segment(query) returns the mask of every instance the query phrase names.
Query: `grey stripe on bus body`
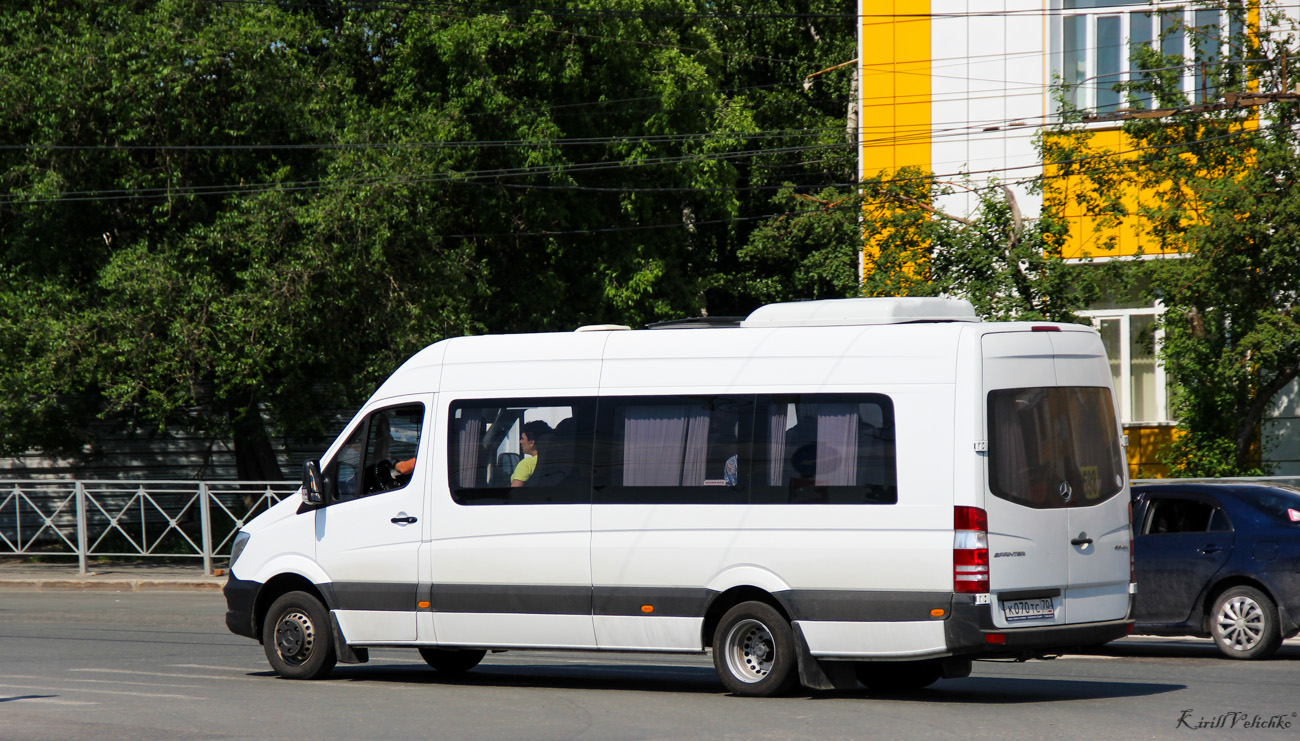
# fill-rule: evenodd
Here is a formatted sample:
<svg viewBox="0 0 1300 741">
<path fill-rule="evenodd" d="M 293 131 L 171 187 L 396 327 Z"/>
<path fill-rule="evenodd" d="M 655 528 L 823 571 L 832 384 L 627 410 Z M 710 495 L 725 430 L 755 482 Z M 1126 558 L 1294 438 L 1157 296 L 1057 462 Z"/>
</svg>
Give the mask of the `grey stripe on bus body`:
<svg viewBox="0 0 1300 741">
<path fill-rule="evenodd" d="M 593 603 L 595 616 L 630 616 L 649 615 L 659 617 L 700 617 L 704 615 L 710 602 L 719 593 L 704 588 L 635 587 L 595 587 Z"/>
<path fill-rule="evenodd" d="M 584 586 L 532 586 L 498 585 L 435 584 L 422 586 L 422 592 L 430 595 L 431 610 L 436 612 L 540 614 L 557 615 L 586 615 L 592 612 L 592 589 Z"/>
<path fill-rule="evenodd" d="M 319 585 L 324 597 L 331 609 L 381 611 L 412 611 L 416 609 L 418 584 L 412 583 L 390 582 L 334 582 Z"/>
<path fill-rule="evenodd" d="M 703 588 L 548 586 L 528 585 L 413 584 L 407 583 L 340 582 L 322 586 L 333 609 L 358 610 L 417 611 L 417 599 L 429 603 L 427 611 L 464 613 L 682 617 L 701 618 L 718 592 Z M 830 590 L 786 590 L 774 595 L 794 621 L 901 622 L 937 619 L 947 615 L 952 606 L 952 593 L 936 592 Z M 933 615 L 935 609 L 943 609 L 943 615 Z"/>
<path fill-rule="evenodd" d="M 862 622 L 906 622 L 941 619 L 950 613 L 954 594 L 947 592 L 829 590 L 787 590 L 775 595 L 786 607 L 793 620 L 813 621 Z M 932 610 L 943 609 L 943 614 L 933 615 Z"/>
</svg>

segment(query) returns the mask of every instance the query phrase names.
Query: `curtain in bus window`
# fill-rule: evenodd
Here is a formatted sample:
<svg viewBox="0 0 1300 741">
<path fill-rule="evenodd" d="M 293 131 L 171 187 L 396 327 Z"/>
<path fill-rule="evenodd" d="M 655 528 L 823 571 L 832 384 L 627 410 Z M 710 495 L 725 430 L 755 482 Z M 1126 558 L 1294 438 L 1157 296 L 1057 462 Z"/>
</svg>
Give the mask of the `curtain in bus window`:
<svg viewBox="0 0 1300 741">
<path fill-rule="evenodd" d="M 796 404 L 796 424 L 785 431 L 784 460 L 790 479 L 818 486 L 852 485 L 856 483 L 856 465 L 858 454 L 858 411 L 856 403 L 815 403 L 801 402 Z"/>
<path fill-rule="evenodd" d="M 623 429 L 623 486 L 665 486 L 698 485 L 703 484 L 708 427 L 708 412 L 702 408 L 692 409 L 684 405 L 629 406 L 625 409 Z"/>
<path fill-rule="evenodd" d="M 700 407 L 691 412 L 688 424 L 680 483 L 684 486 L 698 486 L 704 484 L 706 476 L 706 467 L 709 426 L 709 416 L 707 411 Z"/>
<path fill-rule="evenodd" d="M 771 406 L 768 426 L 769 430 L 768 459 L 768 483 L 772 486 L 782 486 L 784 482 L 784 472 L 788 410 L 788 404 L 779 404 Z"/>
<path fill-rule="evenodd" d="M 483 420 L 475 415 L 455 420 L 454 434 L 456 458 L 459 469 L 457 480 L 458 486 L 462 488 L 472 488 L 476 486 L 480 442 L 483 431 Z"/>
<path fill-rule="evenodd" d="M 817 420 L 817 444 L 818 454 L 814 482 L 818 486 L 856 485 L 856 461 L 858 449 L 858 423 L 857 404 L 837 403 L 818 405 Z"/>
<path fill-rule="evenodd" d="M 1028 401 L 1022 401 L 1017 395 L 1005 394 L 990 394 L 990 426 L 993 430 L 996 459 L 991 472 L 994 478 L 994 491 L 1015 492 L 1022 487 L 1029 489 L 1030 472 L 1025 446 L 1026 435 L 1019 411 L 1022 404 L 1026 407 L 1026 417 L 1031 408 Z"/>
<path fill-rule="evenodd" d="M 682 442 L 686 429 L 685 407 L 630 407 L 625 410 L 623 437 L 623 486 L 677 485 L 680 480 Z"/>
</svg>

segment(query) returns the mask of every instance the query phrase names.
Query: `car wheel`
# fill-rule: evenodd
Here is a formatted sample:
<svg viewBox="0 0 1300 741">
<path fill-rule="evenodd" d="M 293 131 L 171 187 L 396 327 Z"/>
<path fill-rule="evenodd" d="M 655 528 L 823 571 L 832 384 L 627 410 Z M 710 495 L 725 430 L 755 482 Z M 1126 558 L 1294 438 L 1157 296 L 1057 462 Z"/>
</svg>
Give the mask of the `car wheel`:
<svg viewBox="0 0 1300 741">
<path fill-rule="evenodd" d="M 265 653 L 271 666 L 280 676 L 291 679 L 317 679 L 325 676 L 334 668 L 337 659 L 327 610 L 317 599 L 305 592 L 295 591 L 284 594 L 274 601 L 264 620 L 262 640 Z"/>
<path fill-rule="evenodd" d="M 1258 589 L 1246 586 L 1237 586 L 1224 591 L 1214 603 L 1211 615 L 1211 633 L 1220 651 L 1229 658 L 1250 660 L 1265 658 L 1273 654 L 1281 644 L 1278 615 L 1274 603 Z"/>
<path fill-rule="evenodd" d="M 787 620 L 773 607 L 763 602 L 751 601 L 734 606 L 725 614 L 715 630 L 713 648 L 715 668 L 724 686 L 734 694 L 752 697 L 767 697 L 789 692 L 797 678 L 793 630 Z"/>
<path fill-rule="evenodd" d="M 486 654 L 485 650 L 464 650 L 454 649 L 420 648 L 419 653 L 426 663 L 438 672 L 444 674 L 453 675 L 465 673 L 479 664 Z"/>
<path fill-rule="evenodd" d="M 929 686 L 941 678 L 942 666 L 940 659 L 897 662 L 858 662 L 855 667 L 858 679 L 863 685 L 874 692 L 883 693 L 891 693 L 915 691 Z"/>
</svg>

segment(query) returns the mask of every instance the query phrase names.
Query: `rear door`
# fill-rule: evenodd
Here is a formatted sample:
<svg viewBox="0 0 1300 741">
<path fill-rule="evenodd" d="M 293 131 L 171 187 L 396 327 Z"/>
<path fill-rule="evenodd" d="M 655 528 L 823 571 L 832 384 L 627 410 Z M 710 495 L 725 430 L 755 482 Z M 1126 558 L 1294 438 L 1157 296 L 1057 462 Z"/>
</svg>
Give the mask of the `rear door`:
<svg viewBox="0 0 1300 741">
<path fill-rule="evenodd" d="M 1106 360 L 1100 340 L 1092 333 L 1056 331 L 986 334 L 982 340 L 988 450 L 988 510 L 991 588 L 997 597 L 992 616 L 999 627 L 1035 626 L 1123 619 L 1128 611 L 1129 533 L 1123 458 Z"/>
</svg>

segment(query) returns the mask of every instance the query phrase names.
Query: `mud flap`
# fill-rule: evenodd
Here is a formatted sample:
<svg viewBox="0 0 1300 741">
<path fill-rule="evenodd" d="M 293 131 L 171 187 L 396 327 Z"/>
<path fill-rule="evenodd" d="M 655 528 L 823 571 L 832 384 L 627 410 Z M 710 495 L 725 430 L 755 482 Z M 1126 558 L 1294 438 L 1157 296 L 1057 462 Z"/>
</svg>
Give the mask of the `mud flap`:
<svg viewBox="0 0 1300 741">
<path fill-rule="evenodd" d="M 947 679 L 966 678 L 970 676 L 972 665 L 971 659 L 964 657 L 945 657 L 941 659 L 941 678 Z"/>
<path fill-rule="evenodd" d="M 339 663 L 348 664 L 368 663 L 368 649 L 363 647 L 353 647 L 346 643 L 336 615 L 331 611 L 330 616 L 331 627 L 336 655 Z"/>
<path fill-rule="evenodd" d="M 805 688 L 813 690 L 846 690 L 859 688 L 854 665 L 852 661 L 825 661 L 816 659 L 811 653 L 798 622 L 792 625 L 795 637 L 800 682 Z"/>
</svg>

